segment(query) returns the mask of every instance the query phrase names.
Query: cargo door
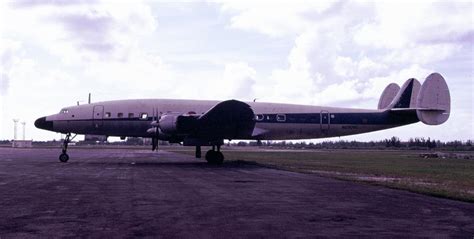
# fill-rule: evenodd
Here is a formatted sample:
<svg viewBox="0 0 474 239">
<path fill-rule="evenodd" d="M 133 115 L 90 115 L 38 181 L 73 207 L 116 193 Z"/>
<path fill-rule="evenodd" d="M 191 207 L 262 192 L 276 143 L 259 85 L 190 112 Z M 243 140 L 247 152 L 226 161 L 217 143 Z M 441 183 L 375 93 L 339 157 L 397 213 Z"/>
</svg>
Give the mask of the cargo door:
<svg viewBox="0 0 474 239">
<path fill-rule="evenodd" d="M 330 123 L 330 116 L 328 111 L 324 111 L 324 110 L 320 112 L 320 124 L 321 132 L 323 136 L 327 136 L 329 135 Z"/>
<path fill-rule="evenodd" d="M 93 107 L 93 127 L 96 129 L 102 129 L 103 124 L 104 110 L 104 106 L 103 106 L 98 105 Z"/>
</svg>

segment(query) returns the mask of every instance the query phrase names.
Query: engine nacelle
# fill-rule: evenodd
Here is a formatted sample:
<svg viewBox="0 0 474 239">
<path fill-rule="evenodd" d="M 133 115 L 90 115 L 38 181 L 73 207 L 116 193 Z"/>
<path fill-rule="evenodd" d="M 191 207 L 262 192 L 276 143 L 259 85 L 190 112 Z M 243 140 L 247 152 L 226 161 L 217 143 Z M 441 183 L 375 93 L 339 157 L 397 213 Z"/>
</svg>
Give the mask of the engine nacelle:
<svg viewBox="0 0 474 239">
<path fill-rule="evenodd" d="M 159 127 L 160 131 L 164 134 L 170 135 L 177 134 L 178 132 L 178 119 L 179 115 L 170 115 L 164 114 L 166 115 L 161 116 L 161 118 L 159 121 Z"/>
<path fill-rule="evenodd" d="M 162 134 L 176 136 L 181 135 L 181 136 L 185 135 L 189 135 L 191 133 L 195 130 L 198 116 L 194 115 L 186 115 L 170 114 L 162 115 L 159 121 L 159 133 Z"/>
</svg>

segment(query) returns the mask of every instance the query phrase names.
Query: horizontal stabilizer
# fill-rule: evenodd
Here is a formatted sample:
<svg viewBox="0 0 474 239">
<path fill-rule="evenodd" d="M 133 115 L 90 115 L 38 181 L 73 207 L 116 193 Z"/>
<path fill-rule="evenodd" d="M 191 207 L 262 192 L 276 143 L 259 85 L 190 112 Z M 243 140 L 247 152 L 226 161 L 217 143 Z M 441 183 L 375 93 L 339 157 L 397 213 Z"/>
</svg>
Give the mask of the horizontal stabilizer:
<svg viewBox="0 0 474 239">
<path fill-rule="evenodd" d="M 427 77 L 425 81 L 421 87 L 419 94 L 417 98 L 417 115 L 419 120 L 426 124 L 431 125 L 438 125 L 444 123 L 449 118 L 450 112 L 450 96 L 449 89 L 445 80 L 439 73 L 432 73 Z"/>
<path fill-rule="evenodd" d="M 400 86 L 399 85 L 395 83 L 391 83 L 383 91 L 378 103 L 378 109 L 386 109 L 393 100 L 399 91 L 400 90 Z"/>
</svg>

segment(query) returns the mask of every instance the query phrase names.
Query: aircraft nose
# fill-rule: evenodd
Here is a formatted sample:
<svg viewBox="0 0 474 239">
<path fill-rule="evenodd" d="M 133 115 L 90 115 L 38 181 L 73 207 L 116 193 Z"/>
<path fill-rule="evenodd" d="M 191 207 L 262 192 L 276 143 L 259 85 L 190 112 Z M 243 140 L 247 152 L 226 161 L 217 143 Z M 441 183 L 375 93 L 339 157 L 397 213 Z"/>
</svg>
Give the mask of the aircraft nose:
<svg viewBox="0 0 474 239">
<path fill-rule="evenodd" d="M 51 132 L 53 129 L 53 122 L 51 121 L 46 120 L 46 117 L 41 117 L 36 120 L 34 124 L 35 126 L 36 127 L 40 129 L 50 130 Z"/>
</svg>

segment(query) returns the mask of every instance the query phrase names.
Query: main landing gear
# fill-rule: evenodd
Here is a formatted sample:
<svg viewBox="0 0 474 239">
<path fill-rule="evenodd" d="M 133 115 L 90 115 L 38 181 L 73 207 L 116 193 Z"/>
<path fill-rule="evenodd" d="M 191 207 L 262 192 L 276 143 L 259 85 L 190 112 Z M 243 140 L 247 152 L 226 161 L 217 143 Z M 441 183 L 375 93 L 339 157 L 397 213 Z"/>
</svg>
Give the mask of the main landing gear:
<svg viewBox="0 0 474 239">
<path fill-rule="evenodd" d="M 59 160 L 62 162 L 67 162 L 69 159 L 69 157 L 67 153 L 67 149 L 68 145 L 77 135 L 74 135 L 71 139 L 71 133 L 67 133 L 62 145 L 62 152 L 59 157 Z"/>
<path fill-rule="evenodd" d="M 205 158 L 209 164 L 212 164 L 219 165 L 223 163 L 224 157 L 222 153 L 221 151 L 220 153 L 220 145 L 215 146 L 212 146 L 212 149 L 206 152 Z M 216 148 L 217 147 L 217 151 Z"/>
</svg>

